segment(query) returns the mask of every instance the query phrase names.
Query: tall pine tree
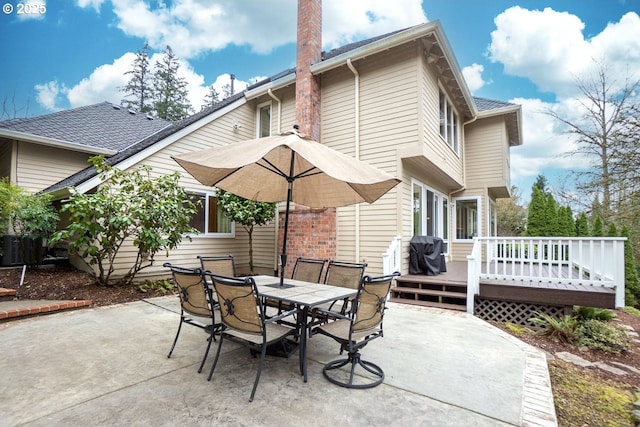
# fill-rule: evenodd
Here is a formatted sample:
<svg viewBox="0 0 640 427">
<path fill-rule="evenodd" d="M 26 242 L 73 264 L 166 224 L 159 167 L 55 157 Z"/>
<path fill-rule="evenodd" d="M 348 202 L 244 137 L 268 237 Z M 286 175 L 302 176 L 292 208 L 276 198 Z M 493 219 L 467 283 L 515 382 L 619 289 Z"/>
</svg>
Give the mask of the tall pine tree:
<svg viewBox="0 0 640 427">
<path fill-rule="evenodd" d="M 581 237 L 586 237 L 590 236 L 590 233 L 588 221 L 586 214 L 582 211 L 578 216 L 575 223 L 576 231 L 576 236 Z"/>
<path fill-rule="evenodd" d="M 192 107 L 188 99 L 187 83 L 185 79 L 178 76 L 179 63 L 170 46 L 167 46 L 165 52 L 160 61 L 156 63 L 153 76 L 154 98 L 153 106 L 156 113 L 159 117 L 166 120 L 177 121 L 187 117 L 192 111 Z"/>
<path fill-rule="evenodd" d="M 546 198 L 544 192 L 539 188 L 534 185 L 531 200 L 528 207 L 527 228 L 526 234 L 529 236 L 543 236 L 546 225 Z"/>
<path fill-rule="evenodd" d="M 148 43 L 145 43 L 143 49 L 138 51 L 132 65 L 132 69 L 123 74 L 131 76 L 127 84 L 118 90 L 125 93 L 125 97 L 120 101 L 125 107 L 141 112 L 146 113 L 153 110 L 153 89 L 151 85 L 151 72 L 148 53 L 149 49 Z"/>
</svg>

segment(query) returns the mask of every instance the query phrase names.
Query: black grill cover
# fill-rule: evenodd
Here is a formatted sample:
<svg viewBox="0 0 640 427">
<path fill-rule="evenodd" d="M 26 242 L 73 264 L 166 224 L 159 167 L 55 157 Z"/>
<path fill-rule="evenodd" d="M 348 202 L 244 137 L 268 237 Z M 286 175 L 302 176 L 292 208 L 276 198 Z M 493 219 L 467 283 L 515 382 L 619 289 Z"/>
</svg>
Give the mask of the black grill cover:
<svg viewBox="0 0 640 427">
<path fill-rule="evenodd" d="M 446 271 L 445 261 L 443 251 L 443 241 L 440 237 L 426 236 L 413 236 L 410 242 L 410 251 L 409 274 L 436 275 Z"/>
</svg>

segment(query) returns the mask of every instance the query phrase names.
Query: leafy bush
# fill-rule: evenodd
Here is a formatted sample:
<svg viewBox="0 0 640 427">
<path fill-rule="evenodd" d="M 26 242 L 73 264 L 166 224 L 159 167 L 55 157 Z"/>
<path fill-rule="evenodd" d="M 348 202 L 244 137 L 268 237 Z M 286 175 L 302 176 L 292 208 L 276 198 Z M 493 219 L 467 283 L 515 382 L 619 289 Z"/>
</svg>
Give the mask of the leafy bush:
<svg viewBox="0 0 640 427">
<path fill-rule="evenodd" d="M 544 313 L 537 313 L 537 316 L 529 319 L 534 325 L 541 328 L 540 335 L 550 336 L 549 337 L 566 343 L 573 344 L 579 339 L 579 322 L 575 317 L 566 315 L 561 319 L 559 320 L 554 317 Z"/>
<path fill-rule="evenodd" d="M 144 293 L 154 290 L 158 291 L 164 295 L 174 293 L 176 286 L 175 284 L 168 280 L 158 280 L 154 281 L 150 280 L 146 280 L 138 286 L 139 290 Z"/>
<path fill-rule="evenodd" d="M 608 321 L 613 319 L 617 316 L 612 310 L 590 307 L 584 307 L 576 307 L 573 311 L 573 316 L 579 320 L 580 322 L 588 320 L 593 320 Z"/>
<path fill-rule="evenodd" d="M 630 347 L 630 341 L 625 331 L 619 326 L 595 319 L 588 319 L 581 323 L 579 330 L 580 336 L 577 344 L 584 345 L 590 348 L 602 350 L 603 351 L 617 354 L 623 352 L 629 351 Z"/>
</svg>

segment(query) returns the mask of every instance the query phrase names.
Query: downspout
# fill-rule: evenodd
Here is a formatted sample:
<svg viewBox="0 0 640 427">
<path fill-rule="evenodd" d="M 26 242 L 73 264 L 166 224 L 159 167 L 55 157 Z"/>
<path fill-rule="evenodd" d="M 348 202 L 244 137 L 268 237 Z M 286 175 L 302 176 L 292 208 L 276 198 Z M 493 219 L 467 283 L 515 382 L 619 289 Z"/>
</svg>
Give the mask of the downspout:
<svg viewBox="0 0 640 427">
<path fill-rule="evenodd" d="M 355 158 L 359 160 L 360 156 L 360 110 L 359 106 L 360 94 L 360 76 L 358 72 L 352 64 L 351 58 L 347 58 L 346 64 L 354 75 L 354 127 L 355 131 L 354 140 L 355 138 L 354 144 Z M 360 204 L 356 204 L 354 213 L 355 217 L 355 261 L 360 263 Z"/>
<path fill-rule="evenodd" d="M 277 134 L 281 134 L 281 100 L 273 94 L 273 93 L 270 87 L 267 92 L 270 97 L 275 100 L 278 104 L 278 115 L 277 130 Z"/>
<path fill-rule="evenodd" d="M 268 95 L 277 102 L 278 106 L 277 134 L 281 134 L 281 100 L 273 94 L 273 93 L 270 87 L 267 91 Z M 278 254 L 278 245 L 279 223 L 279 215 L 276 215 L 275 228 L 275 234 L 274 253 L 276 254 L 276 258 L 275 263 L 276 267 L 274 270 L 276 273 L 278 269 L 278 260 L 277 262 Z"/>
</svg>

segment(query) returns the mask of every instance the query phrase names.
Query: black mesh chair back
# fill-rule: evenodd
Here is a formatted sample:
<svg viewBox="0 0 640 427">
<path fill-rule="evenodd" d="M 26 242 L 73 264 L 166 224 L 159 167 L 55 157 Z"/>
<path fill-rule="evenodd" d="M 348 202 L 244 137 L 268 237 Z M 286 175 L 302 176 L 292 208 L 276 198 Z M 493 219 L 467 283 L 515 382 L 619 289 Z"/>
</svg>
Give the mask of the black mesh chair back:
<svg viewBox="0 0 640 427">
<path fill-rule="evenodd" d="M 345 287 L 353 289 L 358 289 L 364 273 L 367 263 L 355 263 L 330 260 L 328 265 L 324 283 L 329 285 Z"/>
<path fill-rule="evenodd" d="M 293 315 L 295 310 L 282 313 L 278 316 L 267 318 L 262 300 L 259 296 L 256 284 L 252 277 L 240 278 L 229 277 L 214 275 L 205 271 L 204 275 L 207 282 L 212 284 L 215 289 L 220 307 L 221 317 L 223 326 L 215 359 L 209 375 L 210 381 L 219 360 L 223 341 L 228 339 L 249 347 L 252 353 L 260 353 L 260 359 L 258 369 L 249 401 L 253 401 L 264 363 L 267 347 L 272 344 L 284 341 L 287 337 L 296 335 L 296 329 L 279 323 L 283 319 Z"/>
<path fill-rule="evenodd" d="M 173 280 L 178 289 L 181 310 L 179 327 L 170 350 L 167 357 L 170 358 L 178 340 L 183 322 L 198 327 L 209 333 L 208 342 L 205 353 L 199 368 L 198 373 L 202 371 L 205 362 L 212 342 L 215 338 L 215 334 L 222 328 L 219 313 L 216 309 L 216 303 L 211 289 L 204 283 L 201 269 L 197 268 L 196 269 L 177 266 L 168 263 L 162 265 L 171 270 Z"/>
<path fill-rule="evenodd" d="M 203 271 L 208 271 L 214 274 L 222 276 L 233 277 L 237 276 L 236 268 L 234 258 L 230 253 L 229 255 L 217 256 L 198 256 Z"/>
<path fill-rule="evenodd" d="M 296 261 L 292 275 L 292 279 L 315 283 L 319 283 L 321 280 L 324 267 L 327 261 L 326 259 L 313 259 L 298 257 Z"/>
</svg>

